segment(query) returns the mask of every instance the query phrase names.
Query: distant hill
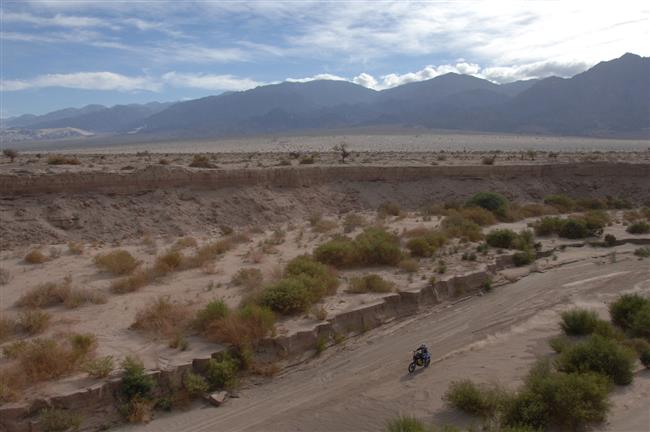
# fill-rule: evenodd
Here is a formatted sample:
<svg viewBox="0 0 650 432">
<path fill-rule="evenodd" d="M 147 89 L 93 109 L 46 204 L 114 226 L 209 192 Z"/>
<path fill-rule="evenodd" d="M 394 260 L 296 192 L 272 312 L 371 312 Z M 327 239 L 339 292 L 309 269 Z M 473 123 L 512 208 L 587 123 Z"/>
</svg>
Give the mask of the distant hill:
<svg viewBox="0 0 650 432">
<path fill-rule="evenodd" d="M 3 125 L 33 129 L 74 128 L 95 133 L 130 134 L 137 140 L 172 137 L 201 137 L 288 132 L 383 125 L 398 125 L 445 129 L 503 132 L 578 135 L 650 136 L 650 58 L 625 53 L 621 58 L 599 63 L 590 69 L 569 79 L 555 77 L 520 81 L 500 85 L 477 77 L 451 73 L 381 91 L 376 91 L 345 81 L 286 82 L 171 104 L 122 105 L 109 108 L 93 105 L 78 109 L 61 110 L 41 116 L 25 116 L 4 120 Z"/>
</svg>

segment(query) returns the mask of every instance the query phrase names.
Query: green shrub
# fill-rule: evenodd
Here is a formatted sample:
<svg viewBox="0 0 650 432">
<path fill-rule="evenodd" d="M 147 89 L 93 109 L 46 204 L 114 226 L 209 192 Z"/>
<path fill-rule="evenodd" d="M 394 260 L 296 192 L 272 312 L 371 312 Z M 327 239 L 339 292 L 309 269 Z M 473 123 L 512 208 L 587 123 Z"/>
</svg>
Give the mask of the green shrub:
<svg viewBox="0 0 650 432">
<path fill-rule="evenodd" d="M 311 301 L 315 302 L 327 295 L 331 295 L 335 293 L 339 282 L 337 276 L 331 268 L 319 262 L 308 256 L 304 255 L 295 258 L 288 262 L 284 273 L 290 278 L 295 277 L 302 278 L 306 284 L 311 296 Z"/>
<path fill-rule="evenodd" d="M 552 338 L 549 341 L 549 345 L 556 353 L 560 353 L 564 351 L 572 345 L 571 340 L 564 335 L 560 335 Z"/>
<path fill-rule="evenodd" d="M 43 431 L 48 432 L 55 432 L 74 431 L 78 430 L 82 422 L 82 418 L 80 414 L 67 410 L 55 408 L 45 408 L 39 412 L 39 422 Z"/>
<path fill-rule="evenodd" d="M 610 234 L 606 234 L 604 237 L 604 242 L 607 247 L 612 247 L 616 245 L 617 239 L 614 235 Z"/>
<path fill-rule="evenodd" d="M 505 249 L 509 249 L 512 245 L 517 236 L 515 232 L 509 229 L 498 229 L 492 231 L 486 235 L 486 243 L 493 247 Z"/>
<path fill-rule="evenodd" d="M 641 362 L 643 365 L 645 367 L 649 369 L 650 369 L 650 349 L 649 349 L 642 352 L 639 357 Z"/>
<path fill-rule="evenodd" d="M 107 377 L 113 371 L 114 367 L 113 356 L 106 356 L 104 357 L 98 358 L 87 362 L 84 366 L 83 369 L 90 377 L 98 379 Z"/>
<path fill-rule="evenodd" d="M 584 373 L 593 372 L 602 374 L 608 377 L 615 383 L 621 385 L 625 385 L 631 383 L 633 376 L 633 369 L 635 354 L 628 348 L 623 346 L 616 341 L 597 335 L 592 335 L 586 341 L 578 343 L 561 353 L 557 361 L 557 366 L 559 370 L 569 373 Z"/>
<path fill-rule="evenodd" d="M 242 268 L 234 275 L 232 279 L 232 283 L 237 286 L 242 286 L 248 289 L 254 289 L 258 287 L 262 284 L 263 279 L 263 275 L 260 269 L 254 268 Z"/>
<path fill-rule="evenodd" d="M 469 207 L 474 206 L 481 207 L 499 216 L 505 216 L 509 203 L 507 199 L 503 195 L 492 192 L 479 192 L 471 197 L 465 204 Z"/>
<path fill-rule="evenodd" d="M 384 215 L 399 216 L 401 213 L 401 209 L 400 205 L 394 202 L 384 202 L 379 206 L 378 210 L 377 210 L 380 215 Z"/>
<path fill-rule="evenodd" d="M 531 250 L 527 250 L 523 251 L 516 252 L 513 256 L 513 262 L 516 267 L 527 265 L 531 263 L 535 260 L 535 252 Z"/>
<path fill-rule="evenodd" d="M 609 405 L 607 398 L 610 386 L 607 378 L 597 374 L 569 374 L 554 372 L 549 367 L 537 365 L 530 373 L 524 386 L 508 404 L 504 414 L 504 423 L 514 427 L 528 427 L 536 430 L 545 429 L 550 426 L 558 426 L 562 429 L 573 430 L 578 430 L 591 423 L 597 423 L 605 420 Z"/>
<path fill-rule="evenodd" d="M 630 330 L 634 324 L 635 317 L 641 310 L 650 306 L 650 299 L 647 299 L 637 294 L 624 294 L 620 298 L 611 304 L 609 310 L 612 322 L 625 330 Z"/>
<path fill-rule="evenodd" d="M 237 375 L 239 368 L 238 362 L 225 352 L 220 359 L 212 358 L 208 361 L 205 374 L 208 383 L 211 389 L 220 389 L 225 388 L 230 389 L 237 386 Z"/>
<path fill-rule="evenodd" d="M 413 417 L 407 416 L 401 416 L 389 421 L 385 427 L 386 432 L 427 432 L 431 429 L 428 428 L 420 421 Z"/>
<path fill-rule="evenodd" d="M 195 327 L 202 331 L 206 330 L 211 323 L 223 318 L 229 314 L 230 310 L 223 300 L 212 300 L 204 308 L 198 311 L 195 320 Z"/>
<path fill-rule="evenodd" d="M 588 227 L 586 222 L 582 220 L 568 218 L 562 225 L 559 231 L 560 237 L 571 239 L 579 239 L 587 237 L 591 235 L 591 232 Z"/>
<path fill-rule="evenodd" d="M 306 311 L 312 303 L 312 297 L 307 286 L 305 279 L 300 277 L 292 277 L 290 278 L 285 278 L 267 287 L 263 292 L 261 298 L 261 304 L 266 306 L 279 313 L 288 315 Z"/>
<path fill-rule="evenodd" d="M 591 235 L 601 235 L 604 228 L 611 220 L 608 213 L 602 210 L 593 210 L 585 213 L 582 217 Z"/>
<path fill-rule="evenodd" d="M 650 233 L 650 224 L 644 221 L 638 221 L 631 224 L 629 225 L 626 230 L 628 233 L 635 234 L 646 234 Z"/>
<path fill-rule="evenodd" d="M 495 224 L 497 221 L 493 213 L 481 207 L 467 207 L 459 210 L 460 214 L 465 218 L 481 226 L 487 226 Z"/>
<path fill-rule="evenodd" d="M 320 262 L 331 265 L 338 268 L 352 267 L 358 264 L 359 259 L 354 241 L 346 237 L 338 237 L 318 246 L 314 251 L 314 258 Z"/>
<path fill-rule="evenodd" d="M 469 414 L 487 418 L 494 416 L 504 402 L 507 396 L 505 392 L 497 387 L 481 386 L 475 384 L 469 380 L 453 381 L 449 387 L 443 398 L 450 406 L 463 411 Z"/>
<path fill-rule="evenodd" d="M 561 316 L 562 320 L 561 325 L 562 330 L 568 335 L 577 336 L 587 335 L 593 333 L 594 330 L 599 319 L 596 313 L 593 311 L 582 309 L 573 309 L 562 313 Z"/>
<path fill-rule="evenodd" d="M 402 254 L 399 244 L 399 239 L 394 235 L 380 228 L 372 227 L 366 229 L 354 239 L 361 263 L 367 265 L 396 265 L 402 258 Z"/>
<path fill-rule="evenodd" d="M 375 293 L 384 293 L 392 291 L 394 284 L 385 280 L 380 276 L 376 274 L 369 274 L 362 277 L 351 278 L 349 292 L 356 293 L 374 292 Z"/>
<path fill-rule="evenodd" d="M 632 336 L 641 337 L 645 338 L 650 339 L 650 304 L 646 304 L 633 316 L 632 323 L 630 328 L 630 332 Z"/>
<path fill-rule="evenodd" d="M 548 236 L 554 234 L 558 234 L 564 222 L 564 220 L 558 217 L 550 216 L 541 218 L 534 226 L 536 236 L 537 235 L 542 236 Z"/>
<path fill-rule="evenodd" d="M 650 247 L 640 247 L 642 248 L 638 248 L 634 251 L 634 255 L 639 257 L 644 258 L 650 257 Z"/>
<path fill-rule="evenodd" d="M 400 261 L 398 264 L 399 269 L 407 273 L 415 273 L 417 272 L 419 268 L 419 264 L 417 260 L 411 258 L 407 258 Z"/>
<path fill-rule="evenodd" d="M 154 387 L 155 383 L 152 377 L 146 373 L 143 363 L 135 357 L 127 356 L 122 363 L 123 371 L 121 385 L 121 391 L 129 401 L 137 397 L 142 398 L 149 398 Z"/>
<path fill-rule="evenodd" d="M 183 385 L 190 395 L 194 397 L 199 396 L 205 393 L 209 390 L 209 386 L 205 379 L 200 375 L 190 372 L 185 374 L 183 381 Z"/>
<path fill-rule="evenodd" d="M 430 244 L 425 237 L 415 237 L 407 240 L 406 247 L 412 256 L 417 257 L 431 257 L 436 251 L 435 247 Z"/>
<path fill-rule="evenodd" d="M 574 200 L 565 195 L 549 195 L 544 198 L 544 203 L 551 206 L 556 208 L 559 212 L 568 212 L 574 208 L 575 204 Z"/>
</svg>

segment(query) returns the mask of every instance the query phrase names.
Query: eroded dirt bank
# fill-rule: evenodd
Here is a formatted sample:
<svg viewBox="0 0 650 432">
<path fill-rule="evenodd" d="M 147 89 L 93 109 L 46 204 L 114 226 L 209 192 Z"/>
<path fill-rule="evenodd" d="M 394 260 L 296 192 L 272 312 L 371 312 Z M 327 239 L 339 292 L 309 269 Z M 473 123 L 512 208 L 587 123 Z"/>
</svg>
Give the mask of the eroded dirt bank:
<svg viewBox="0 0 650 432">
<path fill-rule="evenodd" d="M 2 249 L 36 243 L 52 243 L 70 240 L 99 241 L 119 241 L 146 235 L 181 235 L 196 232 L 211 233 L 223 226 L 266 225 L 291 221 L 315 212 L 343 212 L 376 208 L 384 201 L 395 201 L 406 209 L 416 209 L 426 204 L 460 201 L 479 190 L 499 191 L 514 201 L 539 200 L 548 194 L 563 193 L 578 197 L 603 197 L 609 195 L 642 203 L 650 200 L 650 165 L 627 163 L 564 163 L 539 165 L 467 166 L 314 166 L 208 170 L 153 165 L 133 172 L 65 172 L 50 174 L 25 173 L 0 175 L 0 208 Z"/>
</svg>

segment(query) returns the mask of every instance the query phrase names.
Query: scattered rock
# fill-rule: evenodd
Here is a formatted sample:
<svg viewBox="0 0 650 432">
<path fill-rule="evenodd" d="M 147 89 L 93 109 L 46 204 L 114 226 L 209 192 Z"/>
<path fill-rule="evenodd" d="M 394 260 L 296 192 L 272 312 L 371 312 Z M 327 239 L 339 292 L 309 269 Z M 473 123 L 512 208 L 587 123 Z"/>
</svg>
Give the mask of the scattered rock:
<svg viewBox="0 0 650 432">
<path fill-rule="evenodd" d="M 217 407 L 223 404 L 227 398 L 229 394 L 225 391 L 220 391 L 211 394 L 207 396 L 207 399 L 209 403 Z"/>
</svg>

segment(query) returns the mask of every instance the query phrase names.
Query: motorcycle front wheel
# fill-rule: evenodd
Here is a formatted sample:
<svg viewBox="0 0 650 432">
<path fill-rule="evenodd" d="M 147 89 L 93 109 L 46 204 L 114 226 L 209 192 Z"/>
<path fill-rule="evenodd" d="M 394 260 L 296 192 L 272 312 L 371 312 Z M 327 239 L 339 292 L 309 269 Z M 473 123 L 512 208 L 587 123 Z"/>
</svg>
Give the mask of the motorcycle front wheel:
<svg viewBox="0 0 650 432">
<path fill-rule="evenodd" d="M 415 362 L 411 362 L 408 367 L 409 374 L 414 372 L 416 368 L 416 364 Z"/>
</svg>

